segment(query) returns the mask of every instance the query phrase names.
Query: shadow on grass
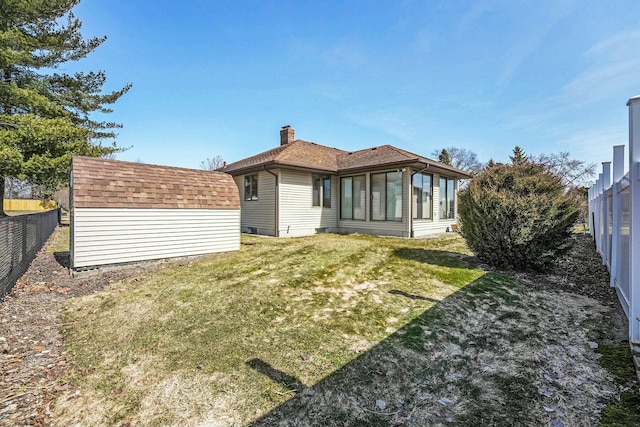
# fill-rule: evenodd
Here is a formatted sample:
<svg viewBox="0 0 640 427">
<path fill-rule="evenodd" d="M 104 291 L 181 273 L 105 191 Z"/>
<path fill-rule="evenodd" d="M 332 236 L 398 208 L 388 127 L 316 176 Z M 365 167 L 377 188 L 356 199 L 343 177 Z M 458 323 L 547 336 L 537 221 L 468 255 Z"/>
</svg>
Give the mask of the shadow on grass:
<svg viewBox="0 0 640 427">
<path fill-rule="evenodd" d="M 464 260 L 468 257 L 459 253 L 446 251 L 417 248 L 404 247 L 395 249 L 393 253 L 397 257 L 409 260 L 417 261 L 431 265 L 435 265 L 452 268 L 458 268 L 473 269 L 475 268 Z"/>
<path fill-rule="evenodd" d="M 299 379 L 294 376 L 288 374 L 273 367 L 269 364 L 258 358 L 254 358 L 244 363 L 258 372 L 266 376 L 276 383 L 280 384 L 291 391 L 297 393 L 303 390 L 305 386 Z"/>
<path fill-rule="evenodd" d="M 63 267 L 67 269 L 70 268 L 70 251 L 63 251 L 59 252 L 54 252 L 53 254 L 57 262 Z"/>
<path fill-rule="evenodd" d="M 433 298 L 431 298 L 409 293 L 399 290 L 394 289 L 387 292 L 390 294 L 397 295 L 399 295 L 405 297 L 412 300 L 421 300 L 430 301 L 436 303 L 440 302 L 441 301 Z"/>
<path fill-rule="evenodd" d="M 297 395 L 248 425 L 252 427 L 274 426 L 347 426 L 436 425 L 450 424 L 455 417 L 456 426 L 501 425 L 529 425 L 532 421 L 531 414 L 519 405 L 534 401 L 537 396 L 536 388 L 520 377 L 515 389 L 510 377 L 495 380 L 498 395 L 511 396 L 500 401 L 474 383 L 474 372 L 466 355 L 459 353 L 446 357 L 433 355 L 438 352 L 429 346 L 430 341 L 448 342 L 474 350 L 476 343 L 464 342 L 452 335 L 447 325 L 465 320 L 450 318 L 440 302 L 358 357 L 307 389 L 295 376 L 281 372 L 258 359 L 247 361 L 248 365 L 290 389 L 296 387 Z M 499 274 L 489 273 L 447 298 L 456 309 L 468 313 L 467 308 L 480 298 L 492 298 L 496 288 L 513 286 L 513 281 Z M 455 398 L 467 400 L 464 410 L 455 409 Z M 423 297 L 402 292 L 390 292 L 410 298 L 422 299 Z M 454 383 L 447 377 L 452 371 L 460 376 Z M 458 395 L 448 394 L 452 387 Z M 474 340 L 480 337 L 469 337 Z"/>
</svg>

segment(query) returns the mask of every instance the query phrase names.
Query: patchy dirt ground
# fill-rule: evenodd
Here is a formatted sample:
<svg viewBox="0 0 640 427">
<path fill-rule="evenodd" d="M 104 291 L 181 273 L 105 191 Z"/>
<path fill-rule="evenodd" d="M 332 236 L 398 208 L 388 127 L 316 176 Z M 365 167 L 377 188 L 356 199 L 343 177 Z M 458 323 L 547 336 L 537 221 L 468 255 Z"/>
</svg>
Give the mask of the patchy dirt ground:
<svg viewBox="0 0 640 427">
<path fill-rule="evenodd" d="M 26 425 L 43 426 L 53 424 L 49 405 L 57 394 L 67 389 L 68 385 L 58 380 L 69 363 L 62 353 L 63 346 L 60 330 L 60 311 L 67 299 L 96 292 L 111 283 L 164 267 L 167 263 L 154 263 L 123 268 L 118 270 L 84 273 L 74 278 L 69 276 L 68 269 L 58 261 L 65 262 L 64 255 L 58 257 L 46 252 L 54 237 L 52 237 L 32 263 L 27 273 L 17 282 L 12 291 L 0 304 L 0 425 Z"/>
<path fill-rule="evenodd" d="M 526 282 L 527 292 L 517 291 L 505 284 L 497 297 L 505 300 L 504 306 L 496 305 L 496 288 L 478 288 L 464 297 L 451 300 L 400 331 L 393 337 L 334 375 L 307 389 L 254 423 L 260 425 L 546 425 L 560 427 L 597 425 L 597 414 L 607 398 L 614 398 L 620 390 L 609 375 L 597 365 L 596 343 L 618 343 L 626 338 L 626 324 L 612 289 L 607 286 L 608 276 L 595 255 L 588 236 L 577 236 L 574 249 L 559 265 L 553 275 L 502 272 Z M 174 263 L 145 264 L 111 271 L 86 273 L 72 279 L 65 268 L 45 249 L 39 253 L 29 270 L 0 305 L 0 425 L 56 425 L 49 407 L 56 397 L 74 393 L 61 379 L 70 363 L 62 353 L 61 314 L 66 300 L 98 291 L 111 283 L 169 266 Z M 465 328 L 447 329 L 447 322 L 434 322 L 432 317 L 439 314 Z M 515 302 L 519 310 L 506 309 Z M 435 339 L 425 341 L 425 333 Z M 439 324 L 437 330 L 424 330 Z M 470 263 L 480 265 L 476 259 L 470 259 Z M 405 372 L 416 373 L 407 379 Z M 350 408 L 348 412 L 340 412 L 340 408 Z"/>
</svg>

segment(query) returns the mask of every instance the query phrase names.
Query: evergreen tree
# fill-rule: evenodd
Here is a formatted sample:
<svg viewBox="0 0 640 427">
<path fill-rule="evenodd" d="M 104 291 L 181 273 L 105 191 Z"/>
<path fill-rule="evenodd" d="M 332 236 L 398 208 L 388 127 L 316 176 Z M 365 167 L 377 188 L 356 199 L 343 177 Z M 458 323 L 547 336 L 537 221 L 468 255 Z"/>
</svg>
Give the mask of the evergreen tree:
<svg viewBox="0 0 640 427">
<path fill-rule="evenodd" d="M 1 0 L 0 8 L 0 197 L 4 197 L 4 176 L 18 176 L 52 191 L 68 180 L 71 159 L 72 155 L 103 156 L 122 150 L 114 144 L 103 146 L 101 140 L 114 139 L 120 124 L 93 120 L 91 113 L 111 113 L 109 105 L 114 103 L 131 88 L 130 83 L 120 90 L 101 94 L 106 78 L 104 71 L 68 74 L 54 72 L 61 64 L 82 59 L 104 42 L 107 37 L 84 39 L 80 32 L 82 23 L 71 11 L 81 0 Z"/>
<path fill-rule="evenodd" d="M 527 156 L 525 154 L 521 147 L 517 146 L 516 146 L 513 151 L 513 155 L 509 157 L 512 163 L 512 165 L 522 165 L 528 162 L 529 160 Z"/>
<path fill-rule="evenodd" d="M 548 171 L 542 165 L 531 162 L 515 165 L 495 164 L 474 177 L 468 187 L 459 192 L 459 217 L 461 232 L 468 245 L 479 258 L 486 262 L 501 268 L 528 269 L 543 269 L 552 265 L 565 252 L 570 248 L 574 224 L 579 215 L 577 197 L 565 194 L 565 187 L 559 177 Z"/>
<path fill-rule="evenodd" d="M 451 158 L 447 149 L 442 149 L 440 153 L 439 152 L 438 161 L 440 162 L 447 165 L 451 165 Z"/>
</svg>

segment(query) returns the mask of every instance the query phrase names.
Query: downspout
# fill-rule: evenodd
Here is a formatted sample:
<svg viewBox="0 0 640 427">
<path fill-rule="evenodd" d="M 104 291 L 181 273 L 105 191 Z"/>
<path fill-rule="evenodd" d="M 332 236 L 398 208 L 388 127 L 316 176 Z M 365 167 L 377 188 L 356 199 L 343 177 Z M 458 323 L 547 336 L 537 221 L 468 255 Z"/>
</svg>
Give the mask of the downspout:
<svg viewBox="0 0 640 427">
<path fill-rule="evenodd" d="M 417 174 L 422 172 L 429 168 L 430 164 L 427 163 L 423 169 L 411 173 L 409 186 L 410 190 L 409 199 L 409 216 L 410 232 L 409 234 L 410 238 L 414 238 L 413 219 L 413 199 L 412 201 L 413 195 L 413 177 Z"/>
<path fill-rule="evenodd" d="M 267 169 L 265 164 L 262 169 L 273 176 L 274 176 L 275 184 L 275 193 L 274 197 L 275 201 L 275 216 L 274 214 L 275 221 L 275 225 L 274 229 L 275 233 L 275 237 L 279 237 L 279 188 L 278 175 Z"/>
</svg>

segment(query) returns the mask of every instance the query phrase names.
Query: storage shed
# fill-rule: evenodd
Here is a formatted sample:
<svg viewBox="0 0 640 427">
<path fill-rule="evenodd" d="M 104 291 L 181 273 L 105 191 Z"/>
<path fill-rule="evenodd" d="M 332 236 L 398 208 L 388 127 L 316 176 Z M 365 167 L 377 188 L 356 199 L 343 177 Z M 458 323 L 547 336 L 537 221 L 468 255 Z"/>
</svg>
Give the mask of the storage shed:
<svg viewBox="0 0 640 427">
<path fill-rule="evenodd" d="M 240 207 L 238 189 L 232 177 L 225 173 L 84 157 L 74 157 L 72 161 L 71 184 L 70 260 L 72 270 L 82 270 L 104 265 L 196 255 L 240 249 Z"/>
</svg>

